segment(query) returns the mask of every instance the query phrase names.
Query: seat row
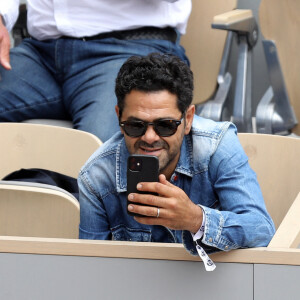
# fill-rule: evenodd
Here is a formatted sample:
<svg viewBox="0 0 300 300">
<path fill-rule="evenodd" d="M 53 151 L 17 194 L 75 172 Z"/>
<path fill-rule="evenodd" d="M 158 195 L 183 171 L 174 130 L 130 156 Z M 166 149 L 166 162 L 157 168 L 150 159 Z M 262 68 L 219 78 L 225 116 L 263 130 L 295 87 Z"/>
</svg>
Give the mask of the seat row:
<svg viewBox="0 0 300 300">
<path fill-rule="evenodd" d="M 76 178 L 81 167 L 89 157 L 102 143 L 97 137 L 89 133 L 69 128 L 48 125 L 20 123 L 0 123 L 0 137 L 1 141 L 0 154 L 0 179 L 13 172 L 22 169 L 38 168 L 56 172 Z M 75 197 L 62 188 L 45 184 L 14 181 L 6 181 L 0 180 L 0 235 L 11 236 L 78 238 L 79 212 L 79 202 Z"/>
<path fill-rule="evenodd" d="M 263 193 L 267 208 L 274 221 L 276 229 L 285 232 L 285 242 L 300 245 L 300 222 L 299 214 L 300 196 L 300 182 L 298 178 L 300 171 L 300 139 L 296 138 L 264 134 L 240 133 L 239 138 L 244 149 L 249 158 L 250 165 L 256 173 Z M 2 143 L 0 150 L 0 179 L 12 172 L 22 168 L 41 168 L 61 173 L 76 178 L 80 169 L 92 153 L 102 144 L 100 140 L 92 134 L 73 129 L 61 127 L 37 124 L 13 123 L 0 123 L 0 136 Z M 6 181 L 1 180 L 0 185 L 0 235 L 13 236 L 78 238 L 79 212 L 79 202 L 71 194 L 60 188 L 43 184 Z M 276 234 L 276 241 L 270 241 L 276 244 L 281 243 Z"/>
</svg>

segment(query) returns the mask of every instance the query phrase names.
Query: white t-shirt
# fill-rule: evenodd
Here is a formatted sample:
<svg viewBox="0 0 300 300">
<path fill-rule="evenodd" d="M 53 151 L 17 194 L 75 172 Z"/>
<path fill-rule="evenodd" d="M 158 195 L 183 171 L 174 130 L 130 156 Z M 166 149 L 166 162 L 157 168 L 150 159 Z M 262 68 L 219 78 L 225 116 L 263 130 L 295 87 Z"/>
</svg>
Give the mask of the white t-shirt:
<svg viewBox="0 0 300 300">
<path fill-rule="evenodd" d="M 169 26 L 177 28 L 180 33 L 184 34 L 186 29 L 187 23 L 191 10 L 191 0 L 42 0 L 27 0 L 28 16 L 28 32 L 35 38 L 40 40 L 52 38 L 57 38 L 63 35 L 67 36 L 76 37 L 90 36 L 110 31 L 132 29 L 144 26 L 166 27 Z M 18 12 L 19 0 L 0 1 L 0 13 L 4 18 L 7 29 L 11 30 L 18 16 Z"/>
</svg>

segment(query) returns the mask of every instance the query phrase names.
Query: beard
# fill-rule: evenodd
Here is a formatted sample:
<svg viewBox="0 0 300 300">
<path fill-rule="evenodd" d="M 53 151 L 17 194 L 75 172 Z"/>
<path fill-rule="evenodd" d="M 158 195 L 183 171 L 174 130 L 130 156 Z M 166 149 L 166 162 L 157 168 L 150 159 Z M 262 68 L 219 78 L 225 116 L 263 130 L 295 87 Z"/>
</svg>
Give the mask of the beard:
<svg viewBox="0 0 300 300">
<path fill-rule="evenodd" d="M 164 151 L 158 156 L 159 162 L 159 173 L 163 173 L 163 171 L 167 169 L 172 162 L 176 159 L 178 160 L 179 155 L 180 151 L 180 148 L 171 148 L 171 151 L 169 144 L 163 140 L 157 141 L 152 144 L 149 144 L 143 141 L 140 140 L 135 143 L 134 148 L 134 152 L 138 154 L 139 148 L 145 148 L 150 150 L 151 152 L 151 149 L 161 149 Z"/>
</svg>

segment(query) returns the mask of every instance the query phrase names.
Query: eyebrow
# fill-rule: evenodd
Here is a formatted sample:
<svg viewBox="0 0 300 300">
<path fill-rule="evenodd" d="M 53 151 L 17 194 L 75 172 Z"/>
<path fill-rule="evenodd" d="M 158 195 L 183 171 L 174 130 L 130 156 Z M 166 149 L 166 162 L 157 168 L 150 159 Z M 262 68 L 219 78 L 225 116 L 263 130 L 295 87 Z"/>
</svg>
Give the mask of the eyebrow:
<svg viewBox="0 0 300 300">
<path fill-rule="evenodd" d="M 146 121 L 135 117 L 133 116 L 129 116 L 127 120 L 125 121 L 138 121 L 147 122 L 149 123 L 150 121 Z M 168 119 L 173 120 L 178 120 L 178 119 L 171 117 L 162 117 L 160 118 L 154 119 L 154 120 L 150 122 L 152 122 L 160 120 Z"/>
<path fill-rule="evenodd" d="M 128 118 L 127 117 L 127 121 L 144 121 L 144 120 L 131 116 Z"/>
</svg>

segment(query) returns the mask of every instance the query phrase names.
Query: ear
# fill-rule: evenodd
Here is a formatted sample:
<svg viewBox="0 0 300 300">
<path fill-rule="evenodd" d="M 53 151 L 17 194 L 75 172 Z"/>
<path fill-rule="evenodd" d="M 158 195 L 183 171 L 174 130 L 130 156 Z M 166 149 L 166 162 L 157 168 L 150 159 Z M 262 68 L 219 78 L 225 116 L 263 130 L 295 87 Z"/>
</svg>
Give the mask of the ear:
<svg viewBox="0 0 300 300">
<path fill-rule="evenodd" d="M 119 108 L 117 104 L 115 107 L 115 111 L 118 119 L 120 118 L 119 112 Z"/>
<path fill-rule="evenodd" d="M 192 126 L 193 119 L 195 112 L 195 105 L 190 105 L 186 112 L 185 117 L 186 126 L 185 127 L 185 135 L 189 134 L 190 131 Z"/>
<path fill-rule="evenodd" d="M 115 110 L 118 120 L 120 120 L 120 111 L 118 105 L 116 105 L 115 108 Z M 120 126 L 120 129 L 123 134 L 124 134 L 123 128 Z"/>
</svg>

